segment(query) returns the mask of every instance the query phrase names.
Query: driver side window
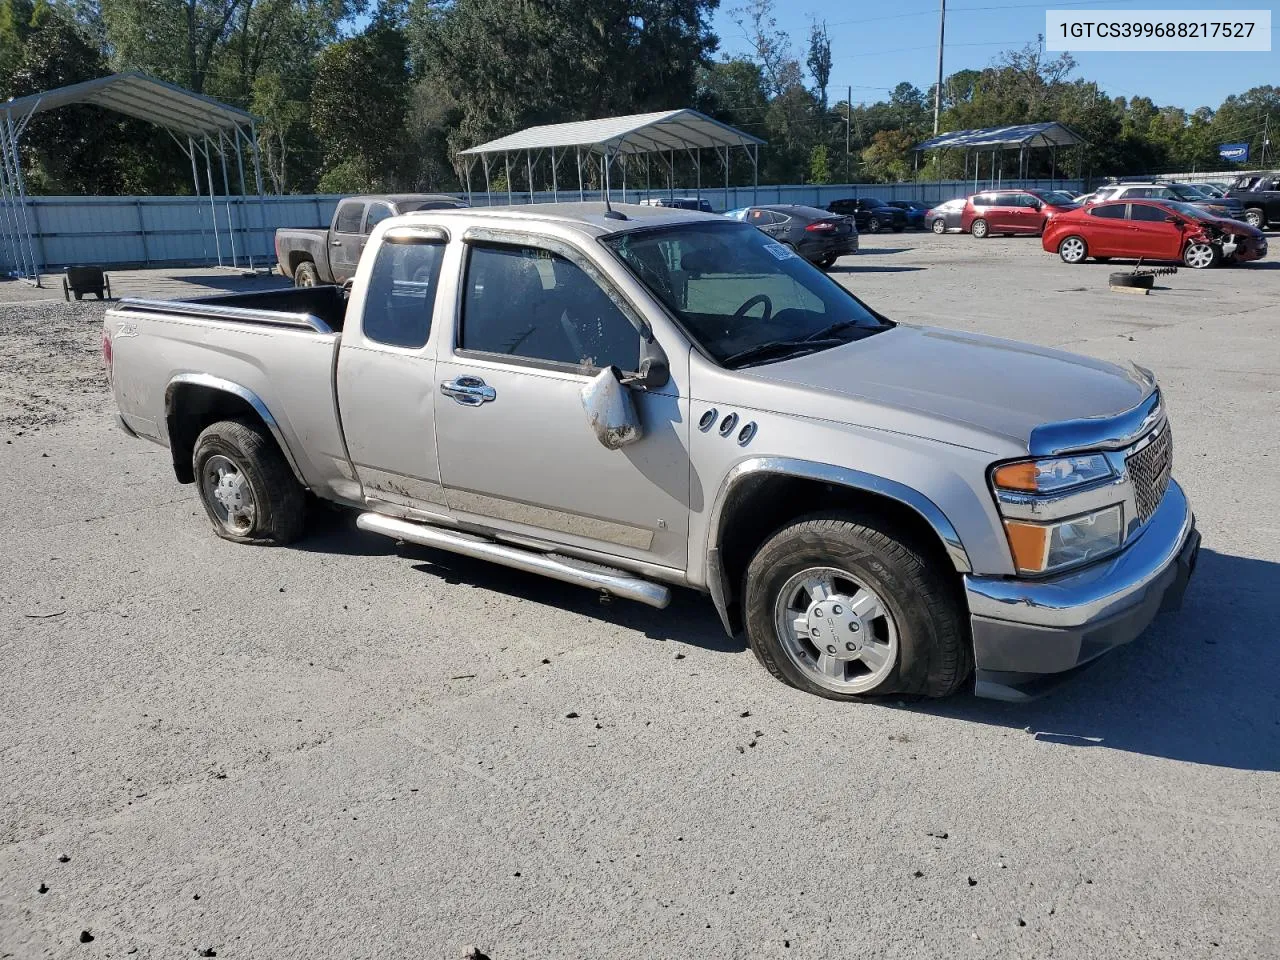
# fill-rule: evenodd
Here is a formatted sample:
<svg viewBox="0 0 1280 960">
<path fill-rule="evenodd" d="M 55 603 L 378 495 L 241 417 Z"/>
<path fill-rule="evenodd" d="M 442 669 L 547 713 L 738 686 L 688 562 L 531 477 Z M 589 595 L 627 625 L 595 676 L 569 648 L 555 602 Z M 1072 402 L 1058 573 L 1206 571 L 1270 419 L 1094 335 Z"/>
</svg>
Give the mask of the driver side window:
<svg viewBox="0 0 1280 960">
<path fill-rule="evenodd" d="M 639 364 L 641 339 L 639 330 L 589 274 L 565 257 L 545 249 L 492 244 L 470 245 L 458 346 L 463 350 L 594 369 L 614 366 L 625 372 L 635 372 Z"/>
</svg>

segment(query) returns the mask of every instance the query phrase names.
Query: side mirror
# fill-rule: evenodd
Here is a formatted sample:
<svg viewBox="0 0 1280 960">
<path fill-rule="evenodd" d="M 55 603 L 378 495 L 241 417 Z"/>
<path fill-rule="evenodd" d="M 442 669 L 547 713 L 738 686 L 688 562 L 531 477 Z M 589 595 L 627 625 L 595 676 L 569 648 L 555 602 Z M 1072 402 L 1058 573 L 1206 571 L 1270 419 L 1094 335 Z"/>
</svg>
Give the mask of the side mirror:
<svg viewBox="0 0 1280 960">
<path fill-rule="evenodd" d="M 615 450 L 642 439 L 643 431 L 630 391 L 624 386 L 616 367 L 607 367 L 599 372 L 580 392 L 581 401 L 589 422 L 599 441 L 606 449 Z"/>
<path fill-rule="evenodd" d="M 657 389 L 666 385 L 670 378 L 668 357 L 660 345 L 650 335 L 641 339 L 641 352 L 637 375 L 620 379 L 624 386 L 632 386 L 647 390 Z"/>
</svg>

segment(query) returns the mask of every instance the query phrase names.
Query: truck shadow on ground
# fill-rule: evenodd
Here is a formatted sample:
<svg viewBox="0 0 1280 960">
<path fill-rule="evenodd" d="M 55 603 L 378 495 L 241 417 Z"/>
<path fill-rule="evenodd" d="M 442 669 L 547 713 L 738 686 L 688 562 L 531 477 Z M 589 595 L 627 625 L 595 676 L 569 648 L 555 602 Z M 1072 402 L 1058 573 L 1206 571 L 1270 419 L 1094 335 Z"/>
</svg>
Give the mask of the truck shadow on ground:
<svg viewBox="0 0 1280 960">
<path fill-rule="evenodd" d="M 1070 748 L 1105 748 L 1231 769 L 1280 771 L 1280 563 L 1224 555 L 1206 548 L 1201 553 L 1181 611 L 1161 615 L 1141 638 L 1103 658 L 1039 700 L 1028 703 L 1003 703 L 961 694 L 943 701 L 920 701 L 899 707 L 916 713 L 1032 731 L 1037 740 Z M 725 653 L 741 653 L 746 647 L 745 636 L 727 637 L 708 598 L 688 589 L 673 588 L 670 606 L 660 611 L 626 599 L 604 602 L 591 590 L 459 555 L 396 541 L 355 529 L 353 514 L 319 510 L 310 534 L 296 548 L 317 552 L 356 556 L 398 555 L 416 569 L 460 588 L 482 589 L 528 601 L 534 617 L 539 604 L 636 631 L 650 639 Z M 892 699 L 880 708 L 894 709 Z"/>
<path fill-rule="evenodd" d="M 353 512 L 319 508 L 310 516 L 307 536 L 292 547 L 303 551 L 348 556 L 400 556 L 416 570 L 437 577 L 452 585 L 486 590 L 526 600 L 532 604 L 549 606 L 638 631 L 651 640 L 690 645 L 717 652 L 738 653 L 746 648 L 745 637 L 727 637 L 709 599 L 695 591 L 673 587 L 670 605 L 661 611 L 630 600 L 601 601 L 599 594 L 586 588 L 444 551 L 407 543 L 357 529 Z"/>
<path fill-rule="evenodd" d="M 911 710 L 952 718 L 1030 730 L 1038 740 L 1074 748 L 1107 748 L 1211 766 L 1245 770 L 1280 771 L 1280 590 L 1280 563 L 1225 555 L 1203 548 L 1181 611 L 1161 615 L 1142 637 L 1105 658 L 1045 697 L 1032 703 L 1006 704 L 964 696 L 946 701 L 913 704 Z"/>
</svg>

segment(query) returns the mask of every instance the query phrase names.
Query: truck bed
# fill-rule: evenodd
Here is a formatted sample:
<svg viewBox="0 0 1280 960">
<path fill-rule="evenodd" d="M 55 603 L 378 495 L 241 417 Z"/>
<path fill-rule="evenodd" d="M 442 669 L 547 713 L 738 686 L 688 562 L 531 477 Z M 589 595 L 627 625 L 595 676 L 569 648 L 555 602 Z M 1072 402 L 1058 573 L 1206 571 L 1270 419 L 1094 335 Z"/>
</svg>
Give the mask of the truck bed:
<svg viewBox="0 0 1280 960">
<path fill-rule="evenodd" d="M 185 301 L 125 300 L 105 314 L 112 384 L 123 424 L 133 433 L 171 447 L 180 479 L 189 467 L 189 437 L 176 436 L 170 411 L 219 401 L 195 398 L 195 394 L 238 397 L 269 424 L 303 485 L 331 499 L 346 500 L 352 491 L 334 394 L 335 361 L 346 312 L 345 292 L 337 287 L 323 286 L 209 296 Z"/>
<path fill-rule="evenodd" d="M 164 301 L 137 299 L 122 299 L 119 309 L 135 311 L 168 313 L 253 324 L 284 326 L 304 326 L 322 333 L 342 332 L 347 304 L 345 292 L 337 286 L 318 286 L 216 295 L 192 299 Z"/>
</svg>

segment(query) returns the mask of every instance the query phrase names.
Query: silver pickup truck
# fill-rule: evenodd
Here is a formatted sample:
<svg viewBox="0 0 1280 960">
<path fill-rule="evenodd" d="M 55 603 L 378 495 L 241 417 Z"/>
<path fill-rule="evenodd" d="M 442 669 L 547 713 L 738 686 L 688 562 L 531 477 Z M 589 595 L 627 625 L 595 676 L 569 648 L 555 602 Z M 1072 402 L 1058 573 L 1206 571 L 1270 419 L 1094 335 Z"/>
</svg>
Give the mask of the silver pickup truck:
<svg viewBox="0 0 1280 960">
<path fill-rule="evenodd" d="M 888 694 L 942 696 L 961 690 L 1018 700 L 1139 634 L 1161 610 L 1178 606 L 1200 541 L 1186 497 L 1171 476 L 1172 430 L 1149 372 L 989 337 L 895 323 L 747 223 L 655 207 L 572 204 L 428 212 L 391 218 L 375 227 L 349 293 L 326 286 L 175 302 L 126 301 L 106 314 L 104 350 L 123 429 L 169 448 L 178 481 L 193 484 L 219 536 L 246 543 L 285 544 L 305 533 L 307 493 L 357 510 L 363 530 L 488 560 L 663 608 L 673 586 L 709 593 L 727 632 L 744 632 L 764 667 L 796 688 L 840 700 Z"/>
</svg>

